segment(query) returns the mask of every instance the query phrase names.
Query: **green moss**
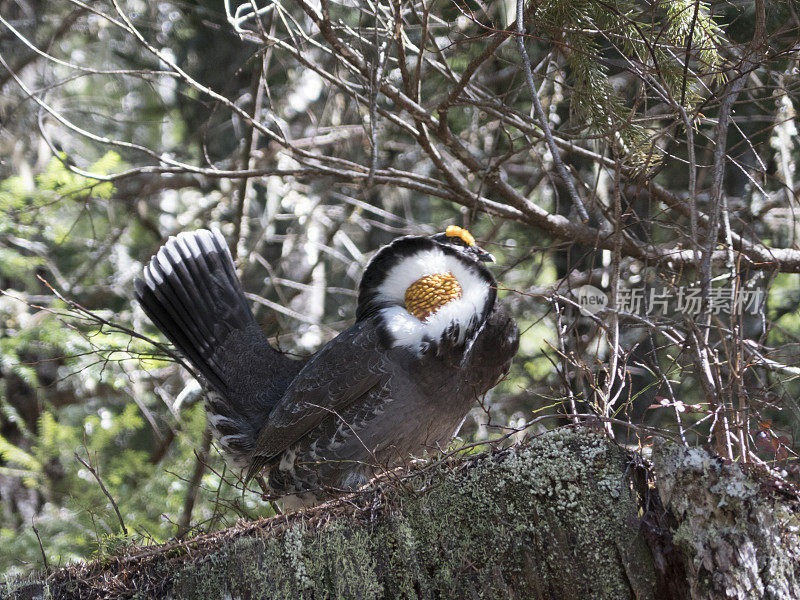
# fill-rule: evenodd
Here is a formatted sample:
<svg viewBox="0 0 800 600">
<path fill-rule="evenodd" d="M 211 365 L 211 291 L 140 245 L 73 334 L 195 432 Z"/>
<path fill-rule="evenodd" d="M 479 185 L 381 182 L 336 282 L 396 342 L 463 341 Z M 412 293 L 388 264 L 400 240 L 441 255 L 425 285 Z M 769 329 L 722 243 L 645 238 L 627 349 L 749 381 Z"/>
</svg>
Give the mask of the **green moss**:
<svg viewBox="0 0 800 600">
<path fill-rule="evenodd" d="M 561 431 L 544 435 L 527 446 L 476 457 L 458 468 L 444 464 L 412 477 L 401 486 L 384 490 L 384 510 L 373 516 L 367 507 L 323 526 L 300 517 L 274 538 L 243 538 L 202 560 L 184 567 L 170 587 L 175 598 L 361 598 L 493 598 L 522 597 L 620 599 L 633 597 L 632 586 L 642 598 L 652 597 L 654 577 L 650 558 L 633 525 L 637 507 L 629 492 L 620 451 L 602 438 L 586 432 Z M 642 575 L 632 582 L 619 557 L 634 561 Z"/>
<path fill-rule="evenodd" d="M 137 588 L 136 598 L 163 597 L 194 599 L 245 598 L 337 599 L 526 598 L 563 600 L 654 598 L 657 586 L 651 553 L 638 532 L 638 500 L 630 490 L 628 458 L 604 438 L 585 431 L 562 430 L 548 433 L 523 446 L 428 466 L 402 481 L 335 503 L 222 534 L 242 536 L 235 540 L 211 542 L 218 549 L 210 553 L 205 543 L 187 546 L 187 555 L 166 551 L 136 571 L 126 562 L 124 589 Z M 800 518 L 786 499 L 766 491 L 736 465 L 723 463 L 702 450 L 660 445 L 654 449 L 658 491 L 678 524 L 671 540 L 665 518 L 657 543 L 664 576 L 679 576 L 692 598 L 790 599 L 800 597 Z M 88 596 L 81 587 L 87 572 L 97 581 L 97 564 L 62 578 L 58 597 Z M 0 584 L 0 597 L 27 597 L 23 582 Z M 118 574 L 120 564 L 107 567 L 110 582 Z M 671 541 L 681 553 L 663 554 Z"/>
</svg>

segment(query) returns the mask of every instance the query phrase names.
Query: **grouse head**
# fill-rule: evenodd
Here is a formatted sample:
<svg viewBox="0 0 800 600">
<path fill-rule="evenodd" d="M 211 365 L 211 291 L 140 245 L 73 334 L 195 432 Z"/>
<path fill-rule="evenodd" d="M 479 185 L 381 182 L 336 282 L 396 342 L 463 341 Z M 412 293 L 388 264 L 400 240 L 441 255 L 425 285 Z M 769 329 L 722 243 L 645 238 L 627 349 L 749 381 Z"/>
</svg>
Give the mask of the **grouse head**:
<svg viewBox="0 0 800 600">
<path fill-rule="evenodd" d="M 367 266 L 360 285 L 356 317 L 358 321 L 374 317 L 378 320 L 387 345 L 405 347 L 419 354 L 445 343 L 452 346 L 461 346 L 472 339 L 493 308 L 496 298 L 496 281 L 484 264 L 494 260 L 491 254 L 477 246 L 473 237 L 467 230 L 451 225 L 445 232 L 430 236 L 409 236 L 400 238 L 380 250 Z"/>
</svg>

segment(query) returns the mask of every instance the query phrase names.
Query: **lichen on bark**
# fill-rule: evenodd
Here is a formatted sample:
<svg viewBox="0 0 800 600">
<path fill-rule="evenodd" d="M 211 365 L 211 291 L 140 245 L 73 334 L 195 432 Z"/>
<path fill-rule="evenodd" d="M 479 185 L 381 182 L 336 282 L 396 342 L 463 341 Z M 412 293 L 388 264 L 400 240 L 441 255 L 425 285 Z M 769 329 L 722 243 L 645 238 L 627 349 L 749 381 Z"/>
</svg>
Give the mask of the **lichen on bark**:
<svg viewBox="0 0 800 600">
<path fill-rule="evenodd" d="M 638 453 L 627 451 L 595 432 L 570 428 L 549 432 L 523 445 L 429 463 L 405 477 L 386 478 L 373 488 L 315 508 L 165 545 L 160 548 L 141 548 L 97 562 L 73 565 L 31 584 L 12 582 L 0 587 L 0 598 L 98 598 L 251 599 L 255 598 L 330 599 L 524 598 L 556 600 L 611 599 L 798 599 L 798 558 L 800 554 L 800 528 L 794 500 L 766 488 L 735 464 L 726 464 L 705 451 L 660 443 L 653 448 L 654 469 L 649 468 Z"/>
<path fill-rule="evenodd" d="M 637 506 L 625 476 L 623 453 L 604 439 L 588 432 L 561 431 L 533 440 L 528 446 L 481 455 L 455 466 L 448 462 L 418 474 L 400 485 L 383 488 L 379 513 L 371 515 L 368 501 L 348 515 L 324 524 L 298 516 L 282 534 L 268 539 L 243 539 L 179 570 L 168 595 L 175 598 L 278 598 L 430 598 L 501 597 L 622 599 L 652 597 L 654 576 L 647 549 L 638 533 Z M 625 560 L 637 562 L 638 579 L 632 582 L 623 564 Z"/>
<path fill-rule="evenodd" d="M 699 448 L 686 448 L 670 444 L 659 444 L 653 454 L 660 495 L 665 506 L 672 512 L 680 524 L 672 537 L 685 556 L 691 600 L 730 598 L 741 600 L 795 600 L 800 597 L 800 520 L 795 503 L 769 490 L 763 490 L 756 479 L 746 475 L 738 464 L 726 462 Z"/>
</svg>

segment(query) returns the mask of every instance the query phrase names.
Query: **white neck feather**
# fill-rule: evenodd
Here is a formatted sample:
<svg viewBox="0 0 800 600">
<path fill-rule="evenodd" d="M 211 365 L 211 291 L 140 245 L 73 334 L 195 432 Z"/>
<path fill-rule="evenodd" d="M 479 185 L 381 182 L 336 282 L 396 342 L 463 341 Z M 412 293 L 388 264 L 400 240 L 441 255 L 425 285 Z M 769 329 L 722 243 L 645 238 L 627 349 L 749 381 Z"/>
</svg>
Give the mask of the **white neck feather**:
<svg viewBox="0 0 800 600">
<path fill-rule="evenodd" d="M 393 304 L 379 312 L 393 340 L 393 346 L 404 346 L 418 352 L 422 351 L 425 340 L 439 341 L 450 325 L 455 325 L 458 342 L 462 342 L 470 326 L 475 324 L 483 313 L 489 297 L 490 288 L 487 282 L 456 257 L 446 254 L 437 248 L 419 252 L 402 260 L 391 268 L 378 289 L 378 300 Z M 404 308 L 405 292 L 410 285 L 422 277 L 438 273 L 451 273 L 458 281 L 462 289 L 461 297 L 447 303 L 422 322 Z"/>
</svg>

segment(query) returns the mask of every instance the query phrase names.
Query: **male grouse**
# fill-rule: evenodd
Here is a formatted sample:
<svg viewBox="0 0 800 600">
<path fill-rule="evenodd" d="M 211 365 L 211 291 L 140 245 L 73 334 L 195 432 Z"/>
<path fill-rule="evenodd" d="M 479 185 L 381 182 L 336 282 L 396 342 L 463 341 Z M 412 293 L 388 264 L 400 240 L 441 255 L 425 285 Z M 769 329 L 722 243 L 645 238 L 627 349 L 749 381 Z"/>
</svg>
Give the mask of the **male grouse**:
<svg viewBox="0 0 800 600">
<path fill-rule="evenodd" d="M 226 242 L 218 231 L 199 230 L 172 236 L 145 267 L 143 281 L 136 280 L 136 298 L 148 316 L 200 374 L 205 383 L 207 418 L 230 463 L 247 471 L 247 479 L 265 471 L 270 491 L 284 498 L 284 507 L 308 505 L 339 491 L 357 489 L 382 469 L 395 467 L 427 450 L 446 448 L 476 400 L 494 386 L 507 371 L 518 347 L 519 328 L 496 301 L 496 281 L 483 263 L 494 258 L 478 247 L 467 230 L 452 226 L 439 235 L 401 237 L 381 249 L 368 264 L 360 285 L 355 323 L 306 360 L 294 360 L 272 347 L 261 331 L 242 292 Z"/>
</svg>

